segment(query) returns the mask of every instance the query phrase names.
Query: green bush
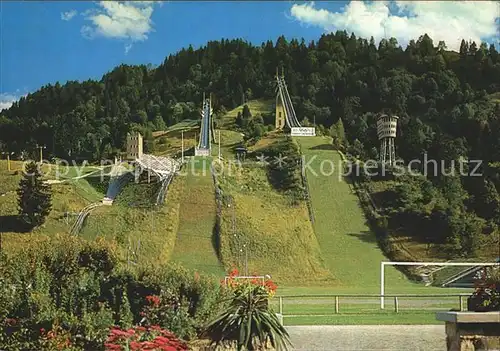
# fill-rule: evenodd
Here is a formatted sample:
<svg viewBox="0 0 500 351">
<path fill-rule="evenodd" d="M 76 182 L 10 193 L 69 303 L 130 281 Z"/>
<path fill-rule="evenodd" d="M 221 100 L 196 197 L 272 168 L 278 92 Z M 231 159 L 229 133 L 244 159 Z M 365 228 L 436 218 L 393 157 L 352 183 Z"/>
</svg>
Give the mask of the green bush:
<svg viewBox="0 0 500 351">
<path fill-rule="evenodd" d="M 278 190 L 285 192 L 297 201 L 304 199 L 304 189 L 301 174 L 301 160 L 298 145 L 294 143 L 291 137 L 285 137 L 285 138 L 265 149 L 261 151 L 267 158 L 269 162 L 268 167 L 268 177 L 271 184 Z"/>
<path fill-rule="evenodd" d="M 148 311 L 148 296 L 159 295 L 167 302 L 159 315 L 149 314 L 150 319 L 173 331 L 182 338 L 189 339 L 196 336 L 202 326 L 217 313 L 216 303 L 224 293 L 213 279 L 201 276 L 177 266 L 165 266 L 152 269 L 129 270 L 121 265 L 120 260 L 114 253 L 114 248 L 102 242 L 88 242 L 64 234 L 27 247 L 20 255 L 9 257 L 2 255 L 0 259 L 0 349 L 17 350 L 51 349 L 58 345 L 70 350 L 103 350 L 109 327 L 117 325 L 127 328 L 135 324 L 144 323 L 144 313 Z"/>
</svg>

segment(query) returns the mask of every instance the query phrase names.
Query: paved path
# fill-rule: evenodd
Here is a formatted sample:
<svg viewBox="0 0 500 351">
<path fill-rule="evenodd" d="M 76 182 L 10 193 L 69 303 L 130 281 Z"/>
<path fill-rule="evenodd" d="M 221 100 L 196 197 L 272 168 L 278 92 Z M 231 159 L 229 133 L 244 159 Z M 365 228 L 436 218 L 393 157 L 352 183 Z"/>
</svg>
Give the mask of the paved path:
<svg viewBox="0 0 500 351">
<path fill-rule="evenodd" d="M 362 326 L 358 325 L 352 326 L 344 325 L 342 326 L 290 326 L 286 327 L 289 333 L 295 350 L 312 351 L 326 350 L 371 351 L 379 350 L 402 351 L 429 351 L 440 350 L 446 350 L 444 325 L 374 325 Z"/>
</svg>

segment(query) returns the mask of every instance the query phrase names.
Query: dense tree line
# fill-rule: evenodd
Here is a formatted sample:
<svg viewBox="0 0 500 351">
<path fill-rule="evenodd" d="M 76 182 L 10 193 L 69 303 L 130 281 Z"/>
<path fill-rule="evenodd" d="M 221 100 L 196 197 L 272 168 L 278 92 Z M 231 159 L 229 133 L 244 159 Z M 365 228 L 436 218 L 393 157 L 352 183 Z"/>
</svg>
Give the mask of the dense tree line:
<svg viewBox="0 0 500 351">
<path fill-rule="evenodd" d="M 124 147 L 126 133 L 133 129 L 142 131 L 149 146 L 152 132 L 186 119 L 198 119 L 203 93 L 211 93 L 215 111 L 219 115 L 251 99 L 274 97 L 276 92 L 274 74 L 283 67 L 288 87 L 297 115 L 304 125 L 315 123 L 319 131 L 334 136 L 334 144 L 360 159 L 378 158 L 376 119 L 379 112 L 400 116 L 396 146 L 398 155 L 406 161 L 423 157 L 446 161 L 445 170 L 455 167 L 450 162 L 462 159 L 483 160 L 481 177 L 444 177 L 441 170 L 425 181 L 413 180 L 397 190 L 401 203 L 394 205 L 398 212 L 410 213 L 406 219 L 425 217 L 416 228 L 422 231 L 425 220 L 442 233 L 451 233 L 445 240 L 466 240 L 459 233 L 470 233 L 472 228 L 479 228 L 483 232 L 491 232 L 499 224 L 500 152 L 500 55 L 493 45 L 462 41 L 459 52 L 448 51 L 444 42 L 435 43 L 425 34 L 403 49 L 394 38 L 376 43 L 340 30 L 310 42 L 282 37 L 259 45 L 253 45 L 240 39 L 213 41 L 198 49 L 190 47 L 168 56 L 159 67 L 121 65 L 103 76 L 101 80 L 48 85 L 16 102 L 11 108 L 0 113 L 0 147 L 18 153 L 35 150 L 36 143 L 46 145 L 50 156 L 96 160 L 114 155 Z M 248 108 L 244 108 L 236 121 L 236 128 L 257 139 L 274 121 L 268 116 L 252 116 Z M 438 197 L 430 201 L 412 196 L 431 193 Z M 461 242 L 453 246 L 459 251 L 469 244 Z M 486 220 L 489 229 L 484 229 L 476 219 Z"/>
<path fill-rule="evenodd" d="M 203 92 L 212 92 L 215 110 L 232 109 L 247 99 L 275 97 L 274 77 L 277 67 L 283 67 L 298 117 L 328 128 L 342 118 L 349 141 L 362 140 L 367 153 L 376 141 L 374 114 L 384 111 L 394 113 L 401 117 L 400 155 L 405 158 L 414 157 L 445 138 L 462 138 L 468 151 L 475 156 L 488 152 L 488 158 L 499 159 L 499 148 L 492 148 L 499 142 L 498 107 L 488 103 L 484 97 L 500 90 L 500 56 L 494 46 L 463 42 L 459 53 L 446 51 L 445 43 L 441 42 L 436 46 L 426 34 L 402 49 L 395 39 L 383 40 L 377 46 L 373 39 L 367 40 L 339 31 L 309 43 L 295 39 L 288 41 L 283 37 L 256 46 L 239 39 L 214 41 L 196 50 L 190 47 L 167 57 L 159 67 L 121 65 L 103 76 L 100 81 L 70 82 L 45 86 L 23 98 L 0 115 L 0 140 L 5 148 L 18 153 L 33 150 L 36 144 L 45 144 L 50 155 L 69 158 L 80 157 L 94 160 L 111 155 L 122 149 L 128 130 L 159 130 L 185 119 L 198 118 Z"/>
</svg>

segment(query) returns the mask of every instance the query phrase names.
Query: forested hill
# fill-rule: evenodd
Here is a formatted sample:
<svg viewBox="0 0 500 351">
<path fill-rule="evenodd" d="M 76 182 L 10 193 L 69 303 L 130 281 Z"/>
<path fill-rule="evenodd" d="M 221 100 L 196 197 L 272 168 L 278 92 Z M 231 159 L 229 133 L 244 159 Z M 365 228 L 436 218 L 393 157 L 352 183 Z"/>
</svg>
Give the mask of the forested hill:
<svg viewBox="0 0 500 351">
<path fill-rule="evenodd" d="M 367 40 L 339 31 L 309 43 L 294 39 L 290 41 L 283 37 L 255 46 L 242 40 L 213 41 L 196 50 L 190 47 L 170 56 L 158 67 L 122 65 L 105 74 L 100 81 L 71 82 L 45 86 L 0 113 L 0 147 L 16 152 L 33 151 L 36 144 L 47 144 L 47 153 L 58 157 L 84 157 L 91 160 L 110 156 L 123 147 L 126 134 L 130 129 L 139 129 L 149 137 L 151 130 L 162 129 L 183 119 L 198 118 L 203 91 L 213 93 L 215 111 L 234 108 L 244 99 L 271 98 L 275 95 L 274 77 L 277 67 L 283 67 L 297 115 L 328 128 L 341 117 L 350 143 L 367 156 L 376 144 L 373 115 L 382 111 L 396 113 L 401 119 L 401 137 L 398 141 L 399 154 L 406 159 L 420 155 L 423 149 L 445 154 L 466 153 L 471 157 L 500 160 L 500 124 L 499 107 L 494 98 L 500 90 L 500 56 L 493 46 L 463 42 L 459 53 L 447 51 L 444 43 L 435 44 L 426 34 L 414 40 L 403 50 L 394 39 L 381 41 L 377 46 L 373 39 Z"/>
</svg>

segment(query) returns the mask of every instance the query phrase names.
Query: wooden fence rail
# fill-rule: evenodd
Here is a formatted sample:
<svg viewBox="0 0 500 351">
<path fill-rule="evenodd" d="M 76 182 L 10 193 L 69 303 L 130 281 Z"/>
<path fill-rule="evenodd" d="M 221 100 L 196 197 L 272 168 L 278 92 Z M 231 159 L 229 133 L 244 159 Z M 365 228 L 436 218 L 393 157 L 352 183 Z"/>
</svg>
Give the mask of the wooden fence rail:
<svg viewBox="0 0 500 351">
<path fill-rule="evenodd" d="M 341 313 L 341 299 L 344 299 L 344 305 L 352 305 L 354 301 L 358 300 L 355 304 L 369 305 L 378 306 L 378 301 L 383 295 L 377 294 L 333 294 L 331 295 L 289 295 L 277 296 L 278 302 L 278 313 L 284 317 L 300 316 L 324 316 L 327 311 L 323 310 L 319 313 L 310 312 L 297 314 L 287 314 L 285 310 L 286 306 L 299 306 L 316 305 L 322 301 L 321 305 L 332 305 L 336 314 Z M 399 313 L 401 308 L 400 302 L 403 300 L 407 301 L 415 298 L 422 299 L 428 299 L 428 303 L 436 305 L 442 304 L 443 306 L 453 304 L 451 300 L 456 299 L 457 305 L 459 311 L 464 311 L 464 298 L 469 297 L 471 293 L 459 293 L 455 294 L 387 294 L 382 297 L 393 299 L 394 313 Z M 422 311 L 429 310 L 429 307 L 420 306 L 417 304 L 413 307 L 406 307 L 413 311 Z M 358 301 L 361 299 L 367 299 L 368 297 L 374 301 Z M 436 307 L 435 310 L 442 310 L 442 308 Z M 346 298 L 350 303 L 345 301 Z M 374 310 L 379 309 L 377 306 Z"/>
</svg>

